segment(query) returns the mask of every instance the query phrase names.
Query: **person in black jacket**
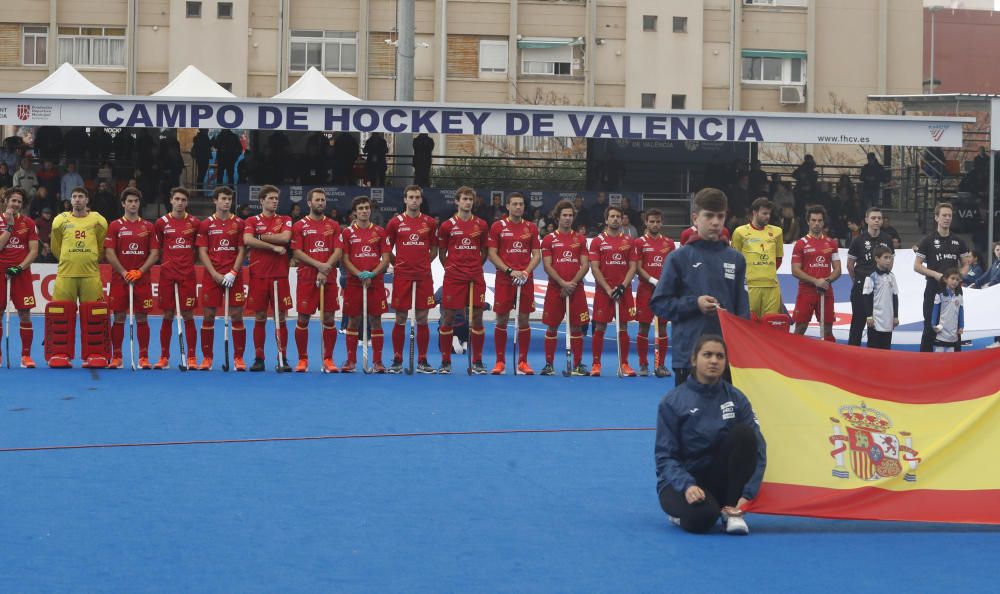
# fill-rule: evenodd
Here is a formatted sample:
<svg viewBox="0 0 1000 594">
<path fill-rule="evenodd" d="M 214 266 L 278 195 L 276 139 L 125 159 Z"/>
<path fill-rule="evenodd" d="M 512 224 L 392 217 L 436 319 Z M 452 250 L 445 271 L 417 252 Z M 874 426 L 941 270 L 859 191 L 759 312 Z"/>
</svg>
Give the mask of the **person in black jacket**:
<svg viewBox="0 0 1000 594">
<path fill-rule="evenodd" d="M 657 487 L 661 506 L 672 522 L 689 532 L 705 533 L 722 517 L 726 533 L 740 535 L 750 533 L 741 508 L 757 495 L 766 465 L 766 444 L 750 402 L 741 391 L 722 379 L 727 361 L 727 349 L 719 335 L 705 335 L 697 341 L 691 357 L 693 373 L 686 382 L 670 391 L 659 404 L 655 448 Z"/>
</svg>

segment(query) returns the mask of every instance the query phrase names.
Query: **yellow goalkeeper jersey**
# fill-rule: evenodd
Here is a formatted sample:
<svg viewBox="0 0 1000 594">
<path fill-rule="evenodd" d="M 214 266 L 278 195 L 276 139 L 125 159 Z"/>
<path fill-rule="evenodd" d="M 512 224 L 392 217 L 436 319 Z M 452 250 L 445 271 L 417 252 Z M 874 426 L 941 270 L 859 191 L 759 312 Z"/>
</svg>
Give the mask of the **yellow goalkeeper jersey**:
<svg viewBox="0 0 1000 594">
<path fill-rule="evenodd" d="M 103 244 L 109 224 L 98 212 L 91 212 L 82 217 L 75 216 L 70 212 L 62 212 L 53 219 L 51 235 L 51 251 L 58 259 L 57 275 L 67 277 L 86 277 L 99 275 L 98 261 L 103 251 Z"/>
<path fill-rule="evenodd" d="M 740 252 L 746 260 L 746 279 L 748 287 L 777 287 L 779 283 L 777 277 L 777 260 L 783 257 L 783 237 L 781 228 L 771 225 L 767 225 L 762 229 L 758 229 L 749 224 L 736 228 L 733 234 L 731 242 L 733 248 Z"/>
</svg>

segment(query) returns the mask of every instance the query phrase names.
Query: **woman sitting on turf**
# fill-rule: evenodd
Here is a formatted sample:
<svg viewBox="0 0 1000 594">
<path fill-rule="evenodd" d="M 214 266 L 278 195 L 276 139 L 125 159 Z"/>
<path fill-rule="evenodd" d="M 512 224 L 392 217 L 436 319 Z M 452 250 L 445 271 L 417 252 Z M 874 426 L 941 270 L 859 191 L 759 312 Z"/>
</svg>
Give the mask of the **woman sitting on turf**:
<svg viewBox="0 0 1000 594">
<path fill-rule="evenodd" d="M 766 464 L 766 445 L 750 402 L 741 391 L 722 379 L 727 361 L 727 349 L 720 335 L 705 335 L 698 340 L 692 353 L 692 374 L 685 382 L 668 393 L 659 404 L 655 450 L 660 505 L 672 522 L 689 532 L 706 533 L 722 517 L 727 534 L 747 535 L 749 531 L 740 508 L 756 495 L 761 483 Z"/>
</svg>

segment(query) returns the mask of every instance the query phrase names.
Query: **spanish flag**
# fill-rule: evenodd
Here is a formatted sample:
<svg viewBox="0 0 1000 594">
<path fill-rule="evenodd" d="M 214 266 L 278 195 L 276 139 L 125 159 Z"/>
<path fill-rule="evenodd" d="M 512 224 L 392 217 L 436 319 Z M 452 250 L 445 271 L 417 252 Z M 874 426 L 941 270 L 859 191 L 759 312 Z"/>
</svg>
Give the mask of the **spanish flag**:
<svg viewBox="0 0 1000 594">
<path fill-rule="evenodd" d="M 721 317 L 734 384 L 749 397 L 768 443 L 768 460 L 762 488 L 747 510 L 761 513 L 829 518 L 1000 524 L 1000 349 L 955 353 L 896 352 L 845 346 L 788 334 L 722 312 Z"/>
</svg>

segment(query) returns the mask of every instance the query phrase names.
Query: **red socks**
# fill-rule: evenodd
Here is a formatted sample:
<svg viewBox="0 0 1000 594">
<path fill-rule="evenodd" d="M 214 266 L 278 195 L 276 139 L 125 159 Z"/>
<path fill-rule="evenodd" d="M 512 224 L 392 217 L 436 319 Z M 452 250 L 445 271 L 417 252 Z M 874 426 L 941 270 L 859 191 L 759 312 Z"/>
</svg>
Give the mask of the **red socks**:
<svg viewBox="0 0 1000 594">
<path fill-rule="evenodd" d="M 323 329 L 322 333 L 323 339 L 323 359 L 332 359 L 332 355 L 338 333 L 336 325 L 329 326 L 323 325 Z"/>
<path fill-rule="evenodd" d="M 471 343 L 473 357 L 473 361 L 482 361 L 482 356 L 485 338 L 485 332 L 483 326 L 471 327 L 471 335 L 470 339 Z"/>
<path fill-rule="evenodd" d="M 123 321 L 112 324 L 111 331 L 111 339 L 113 350 L 113 357 L 122 357 L 125 325 Z M 22 348 L 25 344 L 30 345 L 30 339 L 26 344 L 24 336 L 25 332 L 23 325 L 21 328 Z M 31 330 L 29 326 L 28 332 L 30 337 Z"/>
<path fill-rule="evenodd" d="M 637 337 L 637 345 L 638 359 L 640 366 L 648 366 L 648 359 L 649 339 L 647 334 L 640 333 Z"/>
<path fill-rule="evenodd" d="M 571 334 L 571 346 L 574 362 L 574 366 L 577 366 L 581 364 L 583 353 L 583 334 Z"/>
<path fill-rule="evenodd" d="M 601 363 L 602 358 L 605 334 L 604 330 L 599 331 L 595 330 L 592 339 L 592 352 L 593 362 L 597 364 Z"/>
<path fill-rule="evenodd" d="M 518 329 L 518 358 L 520 362 L 526 362 L 530 346 L 531 335 L 531 331 L 530 327 Z"/>
<path fill-rule="evenodd" d="M 443 325 L 439 327 L 439 346 L 443 362 L 451 363 L 452 344 L 453 332 L 452 327 Z"/>
<path fill-rule="evenodd" d="M 193 319 L 184 322 L 186 344 L 188 357 L 195 357 L 197 345 L 198 338 L 196 326 Z"/>
<path fill-rule="evenodd" d="M 397 322 L 393 325 L 392 336 L 393 359 L 402 361 L 403 356 L 403 351 L 406 334 L 406 329 L 405 324 L 401 324 Z"/>
<path fill-rule="evenodd" d="M 136 322 L 136 331 L 140 357 L 148 358 L 148 348 L 150 340 L 150 329 L 148 321 Z"/>
<path fill-rule="evenodd" d="M 359 339 L 357 330 L 347 329 L 346 334 L 347 362 L 348 361 L 356 364 L 357 356 L 357 348 Z"/>
<path fill-rule="evenodd" d="M 544 341 L 545 360 L 547 365 L 552 365 L 554 361 L 555 351 L 557 346 L 558 334 L 550 330 L 546 330 Z"/>
<path fill-rule="evenodd" d="M 215 330 L 214 325 L 208 326 L 203 325 L 201 329 L 201 337 L 202 353 L 204 357 L 211 358 L 213 357 L 214 337 Z"/>
<path fill-rule="evenodd" d="M 497 363 L 505 362 L 506 346 L 508 335 L 508 331 L 506 326 L 495 326 L 494 339 Z"/>
<path fill-rule="evenodd" d="M 308 359 L 308 327 L 302 327 L 297 324 L 296 325 L 294 334 L 299 360 Z"/>
<path fill-rule="evenodd" d="M 255 358 L 263 360 L 264 358 L 264 347 L 266 336 L 266 321 L 255 321 L 253 331 L 253 340 L 255 352 Z"/>
<path fill-rule="evenodd" d="M 416 337 L 418 352 L 418 360 L 425 360 L 427 356 L 430 334 L 428 325 L 424 324 L 425 325 L 417 325 L 416 332 Z"/>
<path fill-rule="evenodd" d="M 232 329 L 232 336 L 234 352 L 234 356 L 242 358 L 244 354 L 246 345 L 246 330 L 242 321 L 233 323 Z"/>
</svg>

